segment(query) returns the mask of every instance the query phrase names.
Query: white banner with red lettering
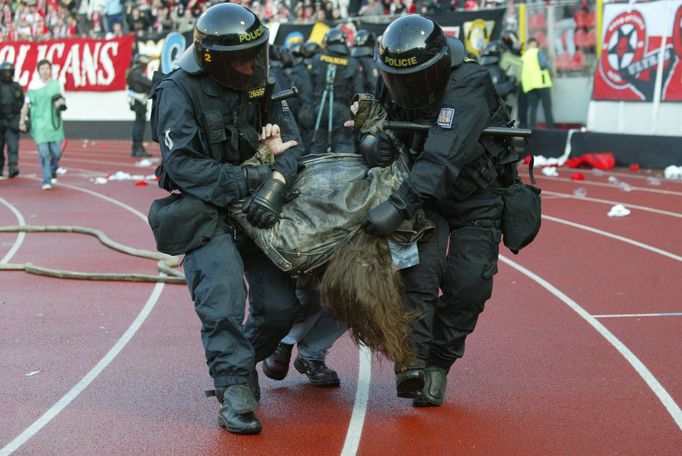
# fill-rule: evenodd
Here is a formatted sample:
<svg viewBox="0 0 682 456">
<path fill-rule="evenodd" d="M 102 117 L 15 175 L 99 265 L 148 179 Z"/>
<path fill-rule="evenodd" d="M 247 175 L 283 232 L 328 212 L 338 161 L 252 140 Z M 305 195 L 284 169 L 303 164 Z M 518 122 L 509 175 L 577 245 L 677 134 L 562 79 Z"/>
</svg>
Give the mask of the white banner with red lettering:
<svg viewBox="0 0 682 456">
<path fill-rule="evenodd" d="M 49 60 L 53 65 L 53 76 L 62 82 L 66 91 L 118 91 L 126 89 L 125 74 L 130 65 L 135 39 L 134 34 L 122 37 L 109 39 L 60 39 L 32 42 L 25 41 L 0 43 L 0 62 L 12 62 L 15 67 L 15 78 L 26 90 L 33 76 L 37 78 L 36 67 L 37 62 L 43 59 Z"/>
<path fill-rule="evenodd" d="M 643 3 L 610 3 L 604 5 L 602 33 L 602 50 L 594 78 L 593 100 L 606 100 L 651 102 L 682 101 L 682 0 L 660 0 Z"/>
</svg>

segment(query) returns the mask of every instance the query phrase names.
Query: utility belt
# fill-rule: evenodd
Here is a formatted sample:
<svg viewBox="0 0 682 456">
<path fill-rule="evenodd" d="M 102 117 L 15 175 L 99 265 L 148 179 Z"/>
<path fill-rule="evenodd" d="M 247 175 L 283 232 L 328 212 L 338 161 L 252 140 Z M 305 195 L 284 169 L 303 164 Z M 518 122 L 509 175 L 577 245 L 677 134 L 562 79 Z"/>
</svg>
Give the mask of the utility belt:
<svg viewBox="0 0 682 456">
<path fill-rule="evenodd" d="M 451 223 L 451 229 L 455 229 L 467 226 L 470 226 L 486 228 L 495 228 L 500 229 L 502 226 L 502 221 L 499 219 L 478 219 L 480 220 L 475 220 L 468 222 Z"/>
</svg>

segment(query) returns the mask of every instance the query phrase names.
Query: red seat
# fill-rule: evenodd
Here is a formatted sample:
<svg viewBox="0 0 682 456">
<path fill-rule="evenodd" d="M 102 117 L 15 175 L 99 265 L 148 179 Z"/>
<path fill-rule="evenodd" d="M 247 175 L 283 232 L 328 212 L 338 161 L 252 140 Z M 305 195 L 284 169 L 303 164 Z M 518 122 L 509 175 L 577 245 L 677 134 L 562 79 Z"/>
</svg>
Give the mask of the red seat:
<svg viewBox="0 0 682 456">
<path fill-rule="evenodd" d="M 577 11 L 574 16 L 575 24 L 576 22 L 576 27 L 580 28 L 585 26 L 586 14 L 584 11 Z"/>
<path fill-rule="evenodd" d="M 576 69 L 580 69 L 584 67 L 585 67 L 585 56 L 583 52 L 579 50 L 577 50 L 573 57 L 572 65 L 572 68 Z"/>
<path fill-rule="evenodd" d="M 585 17 L 584 26 L 587 27 L 594 27 L 595 23 L 595 13 L 594 11 L 590 11 L 586 13 Z"/>
<path fill-rule="evenodd" d="M 532 29 L 537 29 L 546 28 L 546 21 L 544 16 L 542 12 L 537 12 L 532 16 L 530 21 L 529 26 Z"/>
<path fill-rule="evenodd" d="M 574 41 L 576 46 L 578 47 L 582 47 L 587 46 L 586 41 L 587 34 L 586 33 L 583 29 L 577 29 L 574 35 Z"/>
<path fill-rule="evenodd" d="M 534 38 L 538 41 L 540 49 L 541 48 L 546 48 L 547 42 L 547 38 L 544 32 L 539 30 L 534 33 Z"/>
<path fill-rule="evenodd" d="M 585 47 L 595 47 L 596 45 L 596 33 L 594 28 L 592 28 L 586 33 L 585 42 Z"/>
</svg>

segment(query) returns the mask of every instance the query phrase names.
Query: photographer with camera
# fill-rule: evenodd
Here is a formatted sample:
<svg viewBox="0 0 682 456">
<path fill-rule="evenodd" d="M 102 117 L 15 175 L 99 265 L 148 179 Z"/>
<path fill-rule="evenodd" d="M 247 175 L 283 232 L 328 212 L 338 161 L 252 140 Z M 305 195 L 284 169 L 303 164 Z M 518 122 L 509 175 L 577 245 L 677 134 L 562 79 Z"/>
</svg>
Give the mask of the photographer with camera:
<svg viewBox="0 0 682 456">
<path fill-rule="evenodd" d="M 42 190 L 49 190 L 57 182 L 56 174 L 61 156 L 61 146 L 64 139 L 64 132 L 61 114 L 67 108 L 60 83 L 52 77 L 52 63 L 47 60 L 40 60 L 37 65 L 39 79 L 33 79 L 30 84 L 26 95 L 26 99 L 22 111 L 19 127 L 22 132 L 28 131 L 27 122 L 30 116 L 30 133 L 37 145 L 43 177 L 42 182 Z"/>
</svg>

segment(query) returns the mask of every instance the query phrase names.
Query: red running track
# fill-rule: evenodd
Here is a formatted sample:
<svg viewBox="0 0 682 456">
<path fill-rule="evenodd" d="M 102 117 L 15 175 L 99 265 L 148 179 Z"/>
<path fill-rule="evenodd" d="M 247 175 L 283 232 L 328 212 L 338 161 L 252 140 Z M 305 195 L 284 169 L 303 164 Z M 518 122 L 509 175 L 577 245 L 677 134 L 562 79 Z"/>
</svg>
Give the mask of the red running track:
<svg viewBox="0 0 682 456">
<path fill-rule="evenodd" d="M 682 182 L 652 181 L 647 171 L 617 170 L 600 175 L 587 171 L 585 182 L 570 181 L 571 170 L 560 169 L 558 178 L 537 177 L 543 190 L 544 227 L 535 243 L 516 256 L 503 249 L 493 296 L 467 346 L 466 356 L 450 371 L 446 404 L 436 409 L 417 409 L 394 395 L 392 364 L 372 357 L 344 337 L 334 346 L 328 363 L 342 376 L 339 389 L 312 388 L 295 370 L 281 383 L 260 376 L 264 395 L 258 412 L 264 428 L 259 436 L 235 436 L 221 429 L 216 422 L 217 401 L 203 398 L 203 390 L 210 386 L 199 338 L 199 325 L 185 286 L 53 279 L 15 271 L 0 271 L 0 405 L 0 455 L 185 454 L 421 454 L 546 455 L 583 454 L 682 455 L 682 300 L 678 289 L 682 271 Z M 154 185 L 134 186 L 139 179 L 98 183 L 94 180 L 120 171 L 143 176 L 153 174 L 153 166 L 136 167 L 127 142 L 70 142 L 61 164 L 67 171 L 53 190 L 41 192 L 37 156 L 33 142 L 21 142 L 20 177 L 0 181 L 0 225 L 81 225 L 102 230 L 114 240 L 136 248 L 153 250 L 154 242 L 146 222 L 147 206 L 162 193 Z M 0 262 L 32 264 L 81 271 L 155 273 L 154 262 L 111 251 L 89 236 L 62 233 L 36 234 L 0 233 Z M 632 209 L 628 218 L 608 218 L 607 211 L 618 202 Z M 573 196 L 578 187 L 588 191 L 584 197 Z"/>
</svg>

